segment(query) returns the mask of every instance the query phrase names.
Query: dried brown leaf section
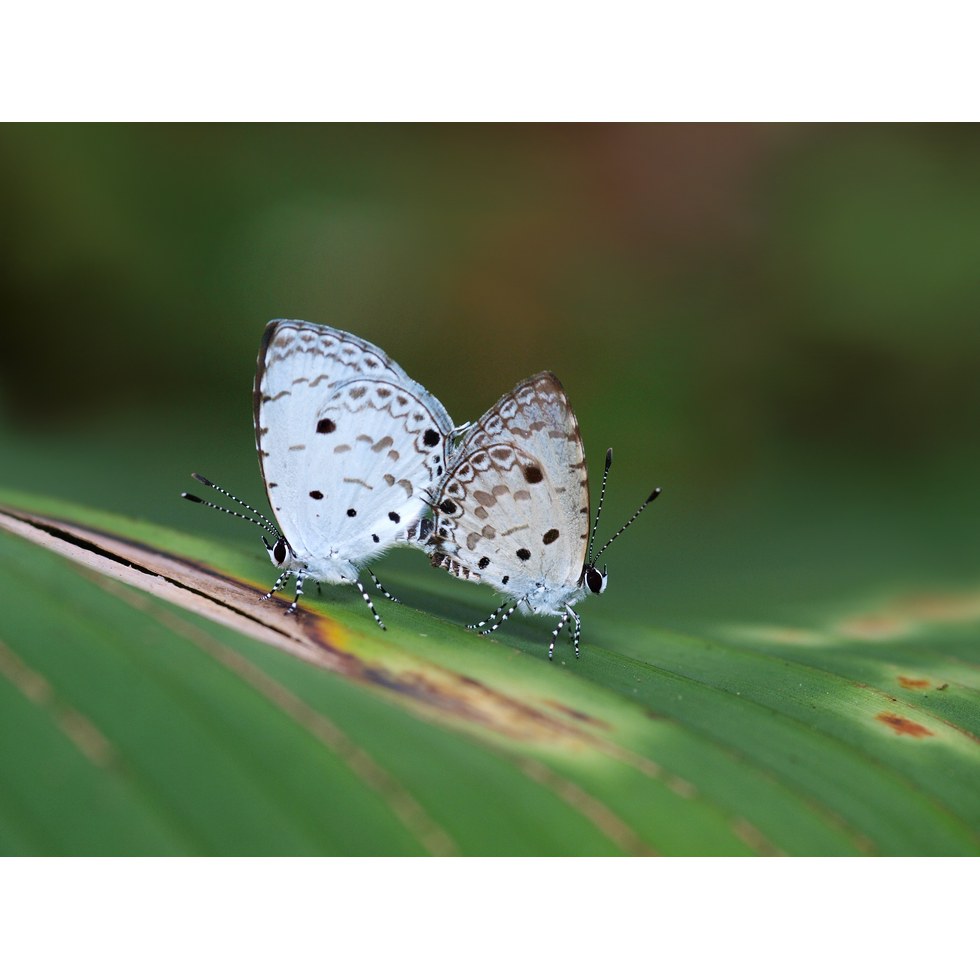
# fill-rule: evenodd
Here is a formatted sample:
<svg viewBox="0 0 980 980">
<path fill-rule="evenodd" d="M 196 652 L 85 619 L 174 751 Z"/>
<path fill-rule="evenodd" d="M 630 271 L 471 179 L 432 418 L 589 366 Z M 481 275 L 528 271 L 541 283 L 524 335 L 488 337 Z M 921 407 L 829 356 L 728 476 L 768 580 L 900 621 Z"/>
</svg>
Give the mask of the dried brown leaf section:
<svg viewBox="0 0 980 980">
<path fill-rule="evenodd" d="M 573 749 L 596 748 L 595 721 L 553 699 L 536 706 L 473 677 L 420 661 L 406 663 L 403 655 L 388 662 L 354 653 L 355 636 L 324 614 L 305 610 L 294 616 L 284 616 L 284 602 L 259 602 L 261 593 L 247 584 L 199 564 L 134 541 L 63 520 L 7 509 L 0 510 L 0 527 L 58 553 L 84 567 L 165 600 L 309 662 L 398 698 L 420 713 L 470 724 L 510 739 Z"/>
</svg>

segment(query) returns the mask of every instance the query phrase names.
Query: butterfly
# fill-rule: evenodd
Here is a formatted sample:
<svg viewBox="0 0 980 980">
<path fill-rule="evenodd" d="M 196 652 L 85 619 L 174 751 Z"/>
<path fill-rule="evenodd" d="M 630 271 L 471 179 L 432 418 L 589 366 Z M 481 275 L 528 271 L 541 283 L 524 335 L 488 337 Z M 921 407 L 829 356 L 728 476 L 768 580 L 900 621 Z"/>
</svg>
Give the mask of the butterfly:
<svg viewBox="0 0 980 980">
<path fill-rule="evenodd" d="M 508 598 L 486 619 L 469 627 L 489 635 L 516 611 L 560 617 L 551 635 L 548 657 L 552 659 L 556 640 L 567 623 L 578 658 L 582 621 L 572 606 L 587 595 L 603 593 L 609 580 L 606 566 L 600 572 L 596 563 L 611 542 L 617 538 L 661 492 L 657 487 L 626 523 L 593 558 L 592 551 L 613 454 L 608 450 L 595 523 L 589 535 L 590 504 L 587 468 L 579 426 L 559 379 L 549 372 L 541 372 L 521 382 L 472 425 L 454 452 L 433 498 L 434 529 L 425 544 L 432 564 L 466 580 L 487 583 Z"/>
<path fill-rule="evenodd" d="M 259 519 L 239 514 L 185 492 L 184 498 L 248 519 L 273 535 L 273 543 L 263 536 L 265 546 L 280 574 L 266 599 L 278 592 L 292 575 L 296 580 L 296 597 L 286 612 L 296 612 L 306 578 L 325 584 L 355 584 L 382 630 L 385 626 L 360 580 L 358 571 L 393 545 L 416 544 L 432 530 L 427 516 L 431 491 L 445 472 L 455 432 L 452 421 L 438 400 L 410 377 L 380 348 L 347 332 L 302 320 L 272 320 L 266 327 L 259 350 L 253 396 L 256 448 L 268 499 L 279 528 L 239 498 L 195 473 L 195 478 L 231 498 Z M 369 569 L 373 582 L 388 598 L 392 598 Z"/>
</svg>

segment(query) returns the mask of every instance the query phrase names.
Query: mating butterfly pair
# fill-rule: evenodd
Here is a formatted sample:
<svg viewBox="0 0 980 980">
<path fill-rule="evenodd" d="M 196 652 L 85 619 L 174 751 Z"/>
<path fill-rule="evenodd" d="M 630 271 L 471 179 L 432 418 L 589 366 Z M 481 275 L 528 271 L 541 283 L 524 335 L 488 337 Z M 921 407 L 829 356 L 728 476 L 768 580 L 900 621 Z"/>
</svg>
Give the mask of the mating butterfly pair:
<svg viewBox="0 0 980 980">
<path fill-rule="evenodd" d="M 560 617 L 549 645 L 549 659 L 561 630 L 571 621 L 570 631 L 577 657 L 582 623 L 572 606 L 585 595 L 604 591 L 608 572 L 595 564 L 606 548 L 660 492 L 656 489 L 593 559 L 592 547 L 613 454 L 608 450 L 596 522 L 589 536 L 589 491 L 586 465 L 578 423 L 556 376 L 544 371 L 520 383 L 474 424 L 455 427 L 442 404 L 377 347 L 347 332 L 300 321 L 279 319 L 268 324 L 260 347 L 253 399 L 257 451 L 268 498 L 281 531 L 253 507 L 197 474 L 195 478 L 238 502 L 255 516 L 250 518 L 185 492 L 185 498 L 254 522 L 273 537 L 263 541 L 280 574 L 266 599 L 281 589 L 291 575 L 296 578 L 296 597 L 286 612 L 295 612 L 307 578 L 325 584 L 355 584 L 380 627 L 385 627 L 358 573 L 391 546 L 405 544 L 426 550 L 434 566 L 471 581 L 486 582 L 508 598 L 488 618 L 470 627 L 491 634 L 517 610 Z M 368 568 L 377 589 L 393 599 Z"/>
</svg>

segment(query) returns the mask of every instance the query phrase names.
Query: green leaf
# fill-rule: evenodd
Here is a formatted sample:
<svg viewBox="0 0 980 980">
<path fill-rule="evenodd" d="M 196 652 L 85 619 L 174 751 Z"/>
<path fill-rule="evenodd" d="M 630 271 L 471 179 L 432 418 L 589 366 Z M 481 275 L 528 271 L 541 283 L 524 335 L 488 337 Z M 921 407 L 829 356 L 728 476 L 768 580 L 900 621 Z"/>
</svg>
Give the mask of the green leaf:
<svg viewBox="0 0 980 980">
<path fill-rule="evenodd" d="M 671 854 L 977 854 L 980 823 L 978 651 L 971 632 L 980 611 L 979 594 L 919 596 L 829 611 L 807 623 L 759 624 L 709 621 L 697 636 L 649 628 L 640 618 L 606 617 L 600 599 L 589 603 L 581 660 L 560 644 L 553 664 L 546 659 L 550 623 L 528 618 L 487 639 L 461 629 L 467 619 L 491 608 L 491 595 L 432 573 L 385 576 L 386 585 L 405 602 L 378 605 L 389 630 L 378 631 L 354 589 L 326 588 L 295 617 L 283 615 L 284 602 L 259 602 L 273 575 L 263 556 L 81 508 L 7 493 L 0 514 L 0 782 L 0 850 L 7 854 Z"/>
</svg>

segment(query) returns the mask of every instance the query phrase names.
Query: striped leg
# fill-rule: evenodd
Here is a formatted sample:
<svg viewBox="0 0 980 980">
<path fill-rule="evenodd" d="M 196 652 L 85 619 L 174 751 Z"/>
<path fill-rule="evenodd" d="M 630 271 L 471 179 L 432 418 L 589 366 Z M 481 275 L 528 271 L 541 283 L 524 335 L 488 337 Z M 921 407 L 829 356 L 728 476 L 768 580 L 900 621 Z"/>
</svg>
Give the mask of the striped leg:
<svg viewBox="0 0 980 980">
<path fill-rule="evenodd" d="M 377 624 L 381 629 L 386 630 L 386 628 L 382 620 L 376 611 L 372 601 L 370 597 L 359 580 L 355 580 L 355 583 L 362 597 L 368 606 Z"/>
<path fill-rule="evenodd" d="M 507 606 L 507 600 L 505 600 L 499 607 L 484 620 L 478 623 L 466 625 L 466 629 L 473 630 L 481 630 L 490 623 L 494 621 L 497 617 Z"/>
<path fill-rule="evenodd" d="M 295 614 L 298 609 L 298 603 L 303 594 L 302 584 L 304 579 L 304 573 L 302 569 L 296 573 L 296 592 L 294 600 L 286 610 L 286 614 Z"/>
<path fill-rule="evenodd" d="M 498 629 L 512 614 L 523 599 L 518 599 L 504 612 L 499 621 L 485 629 L 480 630 L 481 635 L 488 635 Z"/>
<path fill-rule="evenodd" d="M 576 659 L 579 659 L 579 647 L 581 632 L 581 620 L 578 614 L 576 614 L 570 605 L 565 605 L 568 612 L 575 622 L 574 630 L 570 630 L 570 637 L 573 643 Z"/>
<path fill-rule="evenodd" d="M 389 600 L 396 603 L 400 603 L 400 600 L 393 596 L 380 582 L 371 570 L 368 568 L 368 572 L 378 590 Z"/>
<path fill-rule="evenodd" d="M 261 597 L 262 600 L 268 600 L 272 598 L 276 592 L 280 591 L 286 581 L 291 573 L 289 570 L 284 570 L 278 577 L 270 591 Z"/>
<path fill-rule="evenodd" d="M 552 638 L 549 647 L 548 656 L 549 660 L 553 660 L 553 651 L 559 634 L 568 621 L 570 611 L 566 605 L 566 609 L 563 613 L 558 623 L 552 632 Z"/>
</svg>

